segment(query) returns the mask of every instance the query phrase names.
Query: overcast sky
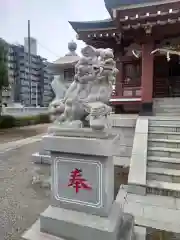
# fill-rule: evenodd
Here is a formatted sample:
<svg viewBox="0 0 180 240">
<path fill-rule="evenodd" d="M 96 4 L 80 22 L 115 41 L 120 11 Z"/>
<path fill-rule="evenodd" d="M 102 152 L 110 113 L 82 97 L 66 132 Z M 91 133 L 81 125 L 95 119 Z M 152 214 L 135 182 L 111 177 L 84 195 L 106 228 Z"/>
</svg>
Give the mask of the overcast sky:
<svg viewBox="0 0 180 240">
<path fill-rule="evenodd" d="M 104 19 L 110 17 L 105 8 L 103 0 L 0 0 L 0 37 L 6 40 L 11 43 L 17 43 L 23 44 L 25 35 L 27 37 L 27 23 L 28 19 L 31 20 L 31 35 L 37 39 L 39 43 L 38 46 L 38 53 L 44 57 L 48 58 L 49 61 L 52 61 L 63 55 L 67 52 L 67 43 L 72 40 L 77 41 L 78 47 L 78 53 L 83 44 L 82 42 L 76 40 L 76 34 L 67 21 L 87 21 L 91 20 Z"/>
</svg>

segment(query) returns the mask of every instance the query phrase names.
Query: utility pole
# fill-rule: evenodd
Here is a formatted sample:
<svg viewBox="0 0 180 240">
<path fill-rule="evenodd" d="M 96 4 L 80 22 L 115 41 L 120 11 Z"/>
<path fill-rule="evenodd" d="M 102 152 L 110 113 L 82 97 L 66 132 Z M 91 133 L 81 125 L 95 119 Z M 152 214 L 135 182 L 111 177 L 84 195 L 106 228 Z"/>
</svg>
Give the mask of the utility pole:
<svg viewBox="0 0 180 240">
<path fill-rule="evenodd" d="M 31 74 L 31 50 L 30 35 L 30 20 L 28 20 L 28 77 L 30 88 L 29 86 L 30 98 L 30 106 L 32 102 L 32 89 Z"/>
<path fill-rule="evenodd" d="M 38 83 L 36 83 L 36 108 L 38 105 Z"/>
</svg>

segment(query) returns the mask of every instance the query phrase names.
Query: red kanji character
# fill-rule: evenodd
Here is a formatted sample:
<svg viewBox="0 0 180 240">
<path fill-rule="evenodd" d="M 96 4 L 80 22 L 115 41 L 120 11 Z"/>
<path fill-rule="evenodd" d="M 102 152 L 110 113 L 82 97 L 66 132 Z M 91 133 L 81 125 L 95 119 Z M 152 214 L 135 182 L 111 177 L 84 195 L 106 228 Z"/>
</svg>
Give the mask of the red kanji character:
<svg viewBox="0 0 180 240">
<path fill-rule="evenodd" d="M 77 194 L 79 191 L 79 189 L 91 190 L 92 188 L 86 183 L 86 179 L 82 178 L 82 171 L 81 169 L 77 169 L 77 168 L 71 172 L 70 179 L 68 185 L 69 186 L 73 187 L 74 188 L 75 188 Z"/>
</svg>

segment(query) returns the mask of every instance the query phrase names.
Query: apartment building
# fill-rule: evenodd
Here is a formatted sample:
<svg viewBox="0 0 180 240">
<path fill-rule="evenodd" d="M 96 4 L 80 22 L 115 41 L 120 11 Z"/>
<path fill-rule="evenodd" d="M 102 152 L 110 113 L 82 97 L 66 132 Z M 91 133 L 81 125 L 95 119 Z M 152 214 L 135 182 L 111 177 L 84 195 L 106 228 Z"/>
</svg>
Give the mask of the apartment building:
<svg viewBox="0 0 180 240">
<path fill-rule="evenodd" d="M 10 88 L 5 90 L 3 93 L 3 102 L 8 105 L 14 102 L 20 103 L 26 106 L 48 106 L 53 97 L 51 87 L 51 83 L 53 79 L 53 76 L 50 69 L 49 70 L 49 65 L 46 59 L 38 55 L 34 50 L 34 49 L 38 49 L 34 45 L 34 40 L 33 42 L 33 53 L 30 54 L 30 59 L 27 51 L 26 40 L 24 45 L 9 44 L 9 53 L 8 60 L 9 76 Z"/>
</svg>

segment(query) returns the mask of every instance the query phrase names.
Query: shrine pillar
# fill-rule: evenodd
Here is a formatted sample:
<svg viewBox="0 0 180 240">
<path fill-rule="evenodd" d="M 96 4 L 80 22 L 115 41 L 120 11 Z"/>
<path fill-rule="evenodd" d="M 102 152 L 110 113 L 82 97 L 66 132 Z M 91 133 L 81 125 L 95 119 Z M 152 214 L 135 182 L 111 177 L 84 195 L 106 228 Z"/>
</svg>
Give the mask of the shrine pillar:
<svg viewBox="0 0 180 240">
<path fill-rule="evenodd" d="M 118 94 L 118 96 L 122 96 L 123 92 L 122 86 L 123 80 L 123 62 L 121 60 L 117 60 L 116 65 L 116 66 L 119 71 L 116 78 L 116 90 Z"/>
<path fill-rule="evenodd" d="M 154 56 L 150 53 L 153 51 L 154 47 L 154 43 L 152 42 L 148 42 L 143 44 L 142 45 L 142 72 L 141 79 L 142 97 L 142 105 L 140 115 L 152 115 L 153 95 L 153 76 L 154 70 L 153 72 L 154 62 Z"/>
</svg>

